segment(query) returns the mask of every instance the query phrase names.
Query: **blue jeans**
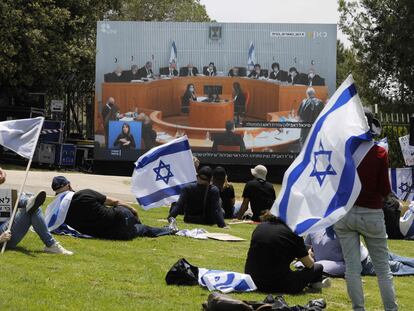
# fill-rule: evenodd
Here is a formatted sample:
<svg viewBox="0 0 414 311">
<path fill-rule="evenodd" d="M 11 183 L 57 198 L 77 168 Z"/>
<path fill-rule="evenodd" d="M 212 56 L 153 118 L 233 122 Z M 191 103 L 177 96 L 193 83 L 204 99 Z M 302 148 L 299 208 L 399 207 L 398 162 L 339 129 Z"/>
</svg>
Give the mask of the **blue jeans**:
<svg viewBox="0 0 414 311">
<path fill-rule="evenodd" d="M 20 241 L 24 238 L 30 227 L 32 225 L 35 231 L 40 238 L 47 247 L 49 247 L 56 243 L 56 241 L 48 230 L 48 229 L 43 216 L 42 211 L 40 208 L 35 211 L 31 214 L 26 213 L 25 207 L 29 198 L 27 194 L 23 193 L 20 200 L 18 205 L 19 209 L 13 222 L 11 229 L 11 238 L 7 244 L 7 248 L 15 248 Z M 10 222 L 8 221 L 0 224 L 0 234 L 6 231 Z"/>
<path fill-rule="evenodd" d="M 167 227 L 153 227 L 142 224 L 132 213 L 130 210 L 122 206 L 117 206 L 116 209 L 121 212 L 124 216 L 125 222 L 125 226 L 122 228 L 117 237 L 119 239 L 126 240 L 133 239 L 137 237 L 158 237 L 166 235 L 170 235 L 173 234 L 172 230 Z"/>
<path fill-rule="evenodd" d="M 396 302 L 392 276 L 388 260 L 389 258 L 387 244 L 387 238 L 384 220 L 384 215 L 382 209 L 372 209 L 354 206 L 344 217 L 335 224 L 334 228 L 339 239 L 344 256 L 346 268 L 345 275 L 348 293 L 353 305 L 353 309 L 357 311 L 365 311 L 361 275 L 362 268 L 360 257 L 360 236 L 364 237 L 365 243 L 371 257 L 374 268 L 376 272 L 383 304 L 386 311 L 390 311 L 399 310 Z"/>
<path fill-rule="evenodd" d="M 393 275 L 396 276 L 414 275 L 414 258 L 409 258 L 400 256 L 393 253 L 389 253 L 389 263 L 390 269 Z M 367 259 L 362 262 L 363 269 L 362 272 L 363 275 L 376 275 L 370 256 L 368 256 Z"/>
</svg>

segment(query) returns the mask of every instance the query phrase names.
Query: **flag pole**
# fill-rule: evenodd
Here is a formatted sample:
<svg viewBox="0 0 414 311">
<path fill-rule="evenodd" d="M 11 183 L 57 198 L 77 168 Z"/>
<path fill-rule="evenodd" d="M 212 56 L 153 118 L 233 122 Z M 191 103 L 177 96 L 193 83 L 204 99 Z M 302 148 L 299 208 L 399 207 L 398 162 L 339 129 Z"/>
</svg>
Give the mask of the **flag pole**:
<svg viewBox="0 0 414 311">
<path fill-rule="evenodd" d="M 27 180 L 28 175 L 31 165 L 34 154 L 39 137 L 43 126 L 44 118 L 43 119 L 38 130 L 36 139 L 36 143 L 35 147 L 32 152 L 31 156 L 29 160 L 26 168 L 25 175 L 23 182 L 20 187 L 17 198 L 16 202 L 15 202 L 11 217 L 9 221 L 8 227 L 7 230 L 10 231 L 12 227 L 17 211 L 18 204 L 25 185 Z M 5 241 L 2 247 L 1 254 L 3 254 L 6 248 L 7 242 L 8 241 Z"/>
</svg>

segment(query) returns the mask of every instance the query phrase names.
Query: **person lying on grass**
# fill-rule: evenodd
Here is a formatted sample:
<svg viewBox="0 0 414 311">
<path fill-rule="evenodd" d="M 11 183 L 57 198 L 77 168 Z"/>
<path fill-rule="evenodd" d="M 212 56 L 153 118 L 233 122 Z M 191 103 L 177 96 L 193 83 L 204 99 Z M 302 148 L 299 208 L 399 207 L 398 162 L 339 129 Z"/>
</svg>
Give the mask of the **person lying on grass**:
<svg viewBox="0 0 414 311">
<path fill-rule="evenodd" d="M 57 176 L 53 178 L 52 187 L 56 194 L 56 198 L 48 207 L 46 213 L 46 218 L 48 226 L 51 231 L 57 228 L 64 223 L 81 233 L 89 235 L 97 238 L 117 240 L 129 240 L 139 237 L 157 237 L 167 235 L 175 234 L 176 230 L 166 227 L 159 228 L 147 226 L 142 224 L 135 209 L 123 201 L 105 195 L 91 189 L 86 189 L 74 192 L 69 181 L 63 176 Z"/>
<path fill-rule="evenodd" d="M 18 211 L 14 219 L 10 231 L 8 230 L 9 226 L 9 221 L 1 222 L 0 225 L 0 244 L 7 242 L 6 249 L 10 249 L 15 248 L 28 232 L 31 225 L 39 237 L 45 245 L 44 252 L 68 255 L 72 255 L 74 253 L 67 250 L 60 245 L 53 237 L 48 230 L 40 206 L 44 203 L 46 196 L 46 192 L 41 190 L 38 194 L 34 195 L 23 193 L 20 198 L 18 206 Z M 0 168 L 0 185 L 6 181 L 6 172 Z"/>
</svg>

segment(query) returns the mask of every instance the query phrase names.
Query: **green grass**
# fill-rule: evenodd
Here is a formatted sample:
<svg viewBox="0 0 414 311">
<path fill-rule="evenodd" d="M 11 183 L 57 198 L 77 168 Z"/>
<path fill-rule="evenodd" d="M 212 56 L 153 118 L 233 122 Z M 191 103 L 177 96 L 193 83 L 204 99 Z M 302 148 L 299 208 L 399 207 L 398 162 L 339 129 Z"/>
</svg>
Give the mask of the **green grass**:
<svg viewBox="0 0 414 311">
<path fill-rule="evenodd" d="M 0 310 L 164 310 L 200 310 L 201 303 L 208 297 L 209 291 L 198 286 L 182 287 L 165 285 L 165 276 L 168 270 L 182 256 L 195 266 L 243 272 L 250 237 L 255 225 L 233 225 L 230 230 L 220 229 L 216 227 L 205 227 L 212 232 L 223 232 L 246 238 L 246 242 L 229 243 L 210 240 L 205 241 L 173 236 L 161 237 L 156 239 L 140 238 L 128 242 L 96 240 L 85 240 L 57 236 L 63 246 L 75 252 L 74 256 L 49 255 L 42 252 L 43 245 L 34 233 L 30 232 L 20 244 L 18 250 L 8 251 L 0 257 Z M 285 297 L 289 304 L 305 304 L 308 300 L 323 297 L 327 302 L 329 310 L 350 310 L 344 279 L 334 279 L 331 287 L 318 294 L 286 295 Z M 410 277 L 394 278 L 400 310 L 412 310 L 412 294 L 414 290 L 414 279 Z M 383 310 L 375 277 L 364 277 L 364 285 L 367 310 Z M 168 212 L 166 207 L 145 212 L 141 210 L 139 215 L 146 225 L 161 226 L 165 224 L 156 219 L 165 218 Z M 402 255 L 414 257 L 414 242 L 404 241 L 389 241 L 390 250 Z M 266 294 L 256 292 L 245 294 L 230 294 L 238 299 L 249 300 L 263 300 Z M 184 224 L 179 217 L 178 222 L 179 228 L 194 228 L 197 226 Z M 242 186 L 236 184 L 236 192 L 240 195 Z"/>
</svg>

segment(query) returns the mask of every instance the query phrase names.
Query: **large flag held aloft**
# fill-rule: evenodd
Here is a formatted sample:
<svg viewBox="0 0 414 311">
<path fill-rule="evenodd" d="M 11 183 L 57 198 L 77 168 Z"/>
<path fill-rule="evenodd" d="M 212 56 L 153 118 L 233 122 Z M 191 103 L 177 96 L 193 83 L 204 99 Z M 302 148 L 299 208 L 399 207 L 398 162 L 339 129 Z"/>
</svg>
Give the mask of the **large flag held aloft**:
<svg viewBox="0 0 414 311">
<path fill-rule="evenodd" d="M 273 214 L 280 217 L 296 234 L 303 235 L 320 230 L 334 224 L 347 213 L 357 199 L 361 189 L 361 184 L 357 172 L 357 168 L 359 164 L 373 145 L 372 138 L 352 76 L 350 75 L 337 90 L 314 123 L 303 147 L 300 153 L 285 173 L 281 191 L 271 210 Z"/>
<path fill-rule="evenodd" d="M 182 187 L 196 180 L 196 173 L 192 158 L 192 154 L 187 136 L 183 136 L 163 145 L 153 148 L 139 158 L 136 163 L 132 178 L 132 192 L 136 197 L 139 204 L 145 209 L 162 206 L 177 201 Z"/>
<path fill-rule="evenodd" d="M 9 149 L 12 150 L 21 156 L 30 159 L 32 158 L 34 153 L 41 130 L 43 125 L 44 119 L 43 117 L 39 117 L 35 118 L 29 119 L 24 119 L 5 121 L 0 122 L 0 144 Z"/>
</svg>

